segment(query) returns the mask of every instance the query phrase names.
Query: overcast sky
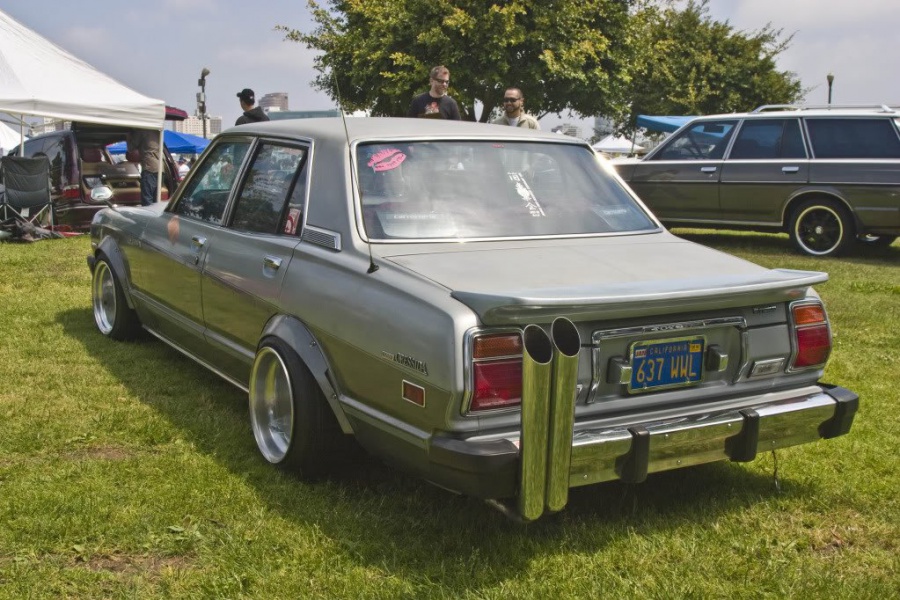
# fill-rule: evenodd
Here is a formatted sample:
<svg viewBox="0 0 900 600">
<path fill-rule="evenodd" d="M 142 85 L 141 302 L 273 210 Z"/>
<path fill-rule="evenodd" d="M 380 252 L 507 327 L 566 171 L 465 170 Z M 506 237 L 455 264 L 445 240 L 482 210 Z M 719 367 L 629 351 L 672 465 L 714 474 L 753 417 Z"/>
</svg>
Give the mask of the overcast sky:
<svg viewBox="0 0 900 600">
<path fill-rule="evenodd" d="M 268 92 L 288 92 L 291 110 L 313 110 L 335 108 L 330 98 L 309 85 L 316 74 L 312 67 L 313 54 L 298 43 L 285 42 L 273 26 L 280 24 L 309 32 L 312 24 L 304 0 L 258 0 L 249 3 L 232 0 L 161 0 L 157 2 L 125 2 L 109 0 L 0 0 L 0 9 L 64 49 L 135 90 L 192 113 L 196 111 L 197 82 L 202 67 L 210 68 L 206 89 L 208 114 L 222 116 L 224 126 L 230 126 L 240 113 L 236 92 L 247 86 L 255 90 L 258 98 Z M 826 74 L 834 73 L 833 103 L 900 103 L 900 37 L 896 32 L 897 0 L 711 0 L 710 17 L 727 21 L 738 30 L 755 31 L 769 23 L 794 37 L 789 49 L 780 56 L 779 69 L 797 72 L 805 88 L 811 88 L 806 99 L 810 104 L 827 102 Z M 547 116 L 541 121 L 543 130 L 575 118 Z M 583 136 L 590 137 L 589 122 L 584 122 Z M 427 86 L 427 75 L 423 73 L 423 91 Z"/>
</svg>

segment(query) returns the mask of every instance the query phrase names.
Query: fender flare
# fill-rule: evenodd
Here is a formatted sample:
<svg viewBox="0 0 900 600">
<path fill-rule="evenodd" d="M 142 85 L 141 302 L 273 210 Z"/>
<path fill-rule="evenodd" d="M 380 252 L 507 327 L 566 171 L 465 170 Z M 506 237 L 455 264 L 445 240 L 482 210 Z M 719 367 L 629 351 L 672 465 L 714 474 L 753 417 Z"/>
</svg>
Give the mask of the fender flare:
<svg viewBox="0 0 900 600">
<path fill-rule="evenodd" d="M 331 371 L 330 366 L 316 338 L 306 325 L 294 317 L 283 315 L 277 315 L 270 320 L 262 331 L 260 339 L 271 336 L 279 338 L 289 344 L 297 353 L 301 360 L 310 371 L 321 389 L 343 433 L 352 434 L 353 430 L 339 401 L 339 394 L 336 384 L 330 375 Z"/>
<path fill-rule="evenodd" d="M 107 236 L 100 242 L 95 251 L 95 256 L 102 252 L 108 259 L 110 264 L 123 290 L 129 308 L 134 310 L 135 306 L 133 301 L 131 292 L 130 279 L 127 275 L 128 271 L 126 266 L 124 257 L 120 249 L 118 244 L 114 238 Z M 93 265 L 91 270 L 93 273 Z"/>
</svg>

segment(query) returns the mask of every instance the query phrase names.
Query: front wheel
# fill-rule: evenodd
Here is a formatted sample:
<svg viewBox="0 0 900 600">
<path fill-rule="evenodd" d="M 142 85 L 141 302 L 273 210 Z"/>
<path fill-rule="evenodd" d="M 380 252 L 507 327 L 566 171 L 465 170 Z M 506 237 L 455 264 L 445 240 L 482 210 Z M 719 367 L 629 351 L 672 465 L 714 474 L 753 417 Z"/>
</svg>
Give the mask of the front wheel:
<svg viewBox="0 0 900 600">
<path fill-rule="evenodd" d="M 140 331 L 141 325 L 136 312 L 128 306 L 124 291 L 106 256 L 100 253 L 94 268 L 92 279 L 92 306 L 95 323 L 102 334 L 116 340 L 126 340 L 135 338 Z"/>
<path fill-rule="evenodd" d="M 280 339 L 268 338 L 260 345 L 251 372 L 249 391 L 249 409 L 252 429 L 259 451 L 267 461 L 307 479 L 316 479 L 328 474 L 341 454 L 338 447 L 344 437 L 321 390 L 310 372 L 293 349 Z"/>
<path fill-rule="evenodd" d="M 856 239 L 855 227 L 852 217 L 844 207 L 831 200 L 813 200 L 802 203 L 794 212 L 790 224 L 790 237 L 797 248 L 803 253 L 814 256 L 835 256 L 846 250 Z"/>
</svg>

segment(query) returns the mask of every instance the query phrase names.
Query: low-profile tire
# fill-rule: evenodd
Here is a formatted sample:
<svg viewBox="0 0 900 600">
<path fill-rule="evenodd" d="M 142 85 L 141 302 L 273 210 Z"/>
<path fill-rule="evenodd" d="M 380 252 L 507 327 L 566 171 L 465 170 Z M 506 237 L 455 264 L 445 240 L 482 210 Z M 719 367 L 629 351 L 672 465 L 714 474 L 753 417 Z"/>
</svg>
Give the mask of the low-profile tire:
<svg viewBox="0 0 900 600">
<path fill-rule="evenodd" d="M 106 256 L 101 253 L 97 257 L 93 272 L 91 289 L 92 297 L 92 307 L 95 323 L 102 334 L 112 339 L 123 341 L 133 339 L 138 336 L 141 330 L 141 323 L 135 311 L 128 306 L 124 291 L 118 277 Z"/>
<path fill-rule="evenodd" d="M 803 253 L 814 256 L 836 256 L 843 252 L 855 242 L 856 238 L 855 224 L 851 215 L 843 206 L 832 200 L 823 199 L 821 200 L 810 200 L 803 203 L 793 212 L 790 224 L 790 237 L 797 248 Z"/>
<path fill-rule="evenodd" d="M 857 238 L 864 246 L 871 247 L 877 247 L 881 248 L 890 246 L 897 238 L 897 236 L 885 235 L 886 236 L 866 235 L 862 235 Z"/>
<path fill-rule="evenodd" d="M 268 462 L 308 480 L 319 479 L 331 473 L 339 461 L 345 454 L 342 450 L 345 438 L 319 386 L 310 372 L 293 349 L 279 338 L 267 338 L 261 343 L 252 367 L 249 389 L 249 407 L 251 426 L 259 451 Z"/>
</svg>

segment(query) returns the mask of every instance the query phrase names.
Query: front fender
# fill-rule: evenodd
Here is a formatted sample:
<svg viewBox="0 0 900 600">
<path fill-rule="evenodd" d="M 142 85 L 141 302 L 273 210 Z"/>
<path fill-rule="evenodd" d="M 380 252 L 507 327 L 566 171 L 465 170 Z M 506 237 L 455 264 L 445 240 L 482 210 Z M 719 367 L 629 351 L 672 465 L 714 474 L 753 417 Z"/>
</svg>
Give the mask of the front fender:
<svg viewBox="0 0 900 600">
<path fill-rule="evenodd" d="M 352 434 L 353 430 L 338 400 L 339 396 L 335 385 L 329 375 L 330 367 L 327 359 L 321 351 L 321 347 L 312 332 L 300 321 L 293 317 L 282 315 L 277 315 L 270 320 L 262 332 L 261 339 L 270 336 L 276 337 L 283 340 L 293 348 L 316 380 L 324 395 L 342 430 L 346 434 Z"/>
</svg>

